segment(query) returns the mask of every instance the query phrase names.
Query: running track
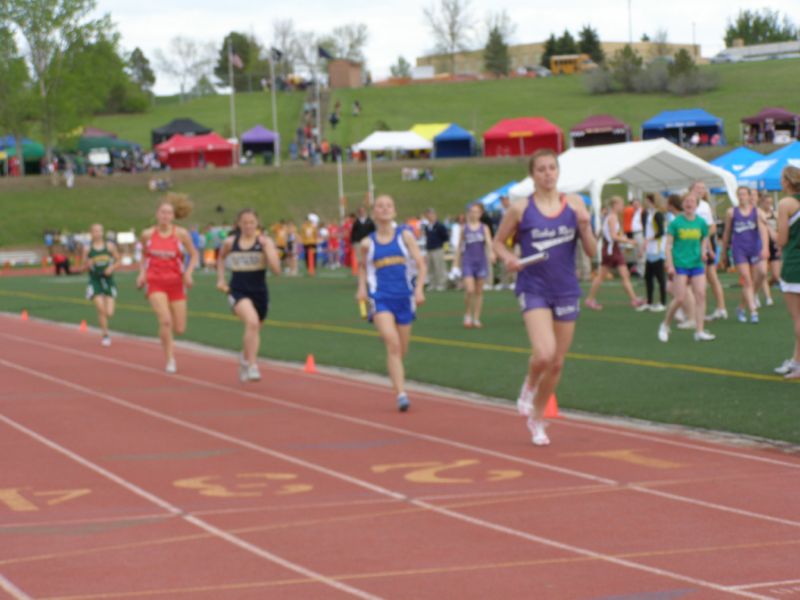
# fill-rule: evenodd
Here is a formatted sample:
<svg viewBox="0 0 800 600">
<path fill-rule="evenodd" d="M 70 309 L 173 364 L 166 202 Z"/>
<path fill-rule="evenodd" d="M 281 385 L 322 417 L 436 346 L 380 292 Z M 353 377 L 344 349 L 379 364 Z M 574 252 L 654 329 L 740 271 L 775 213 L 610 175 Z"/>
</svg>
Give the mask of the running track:
<svg viewBox="0 0 800 600">
<path fill-rule="evenodd" d="M 152 341 L 117 337 L 112 348 L 101 348 L 95 333 L 0 315 L 0 598 L 178 598 L 183 599 L 450 598 L 623 599 L 800 598 L 800 457 L 774 451 L 721 445 L 678 435 L 624 428 L 569 418 L 552 422 L 550 448 L 531 447 L 523 421 L 511 409 L 414 392 L 411 412 L 397 415 L 389 389 L 368 382 L 263 364 L 261 384 L 239 384 L 233 357 L 185 349 L 178 350 L 179 375 L 164 375 L 160 348 Z"/>
</svg>

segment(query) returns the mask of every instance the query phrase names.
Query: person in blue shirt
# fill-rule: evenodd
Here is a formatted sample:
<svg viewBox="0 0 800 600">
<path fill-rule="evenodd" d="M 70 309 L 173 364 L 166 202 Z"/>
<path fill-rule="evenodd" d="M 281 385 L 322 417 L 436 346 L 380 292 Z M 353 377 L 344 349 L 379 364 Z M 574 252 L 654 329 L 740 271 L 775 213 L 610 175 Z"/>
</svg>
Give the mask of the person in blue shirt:
<svg viewBox="0 0 800 600">
<path fill-rule="evenodd" d="M 368 304 L 368 317 L 375 325 L 385 345 L 387 354 L 387 368 L 397 399 L 397 409 L 403 413 L 409 409 L 409 401 L 405 389 L 405 379 L 403 359 L 408 349 L 416 307 L 422 305 L 425 300 L 423 289 L 426 271 L 426 266 L 411 230 L 406 227 L 398 227 L 395 223 L 396 211 L 394 201 L 389 195 L 382 195 L 376 199 L 373 209 L 373 220 L 377 229 L 359 242 L 359 274 L 356 298 L 359 302 Z"/>
</svg>

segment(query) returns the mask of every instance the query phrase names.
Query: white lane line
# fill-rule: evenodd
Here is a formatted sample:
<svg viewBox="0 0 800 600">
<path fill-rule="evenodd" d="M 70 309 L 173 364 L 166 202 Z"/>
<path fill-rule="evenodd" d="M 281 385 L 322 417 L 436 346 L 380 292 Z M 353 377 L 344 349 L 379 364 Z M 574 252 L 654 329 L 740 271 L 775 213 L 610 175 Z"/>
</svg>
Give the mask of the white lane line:
<svg viewBox="0 0 800 600">
<path fill-rule="evenodd" d="M 214 526 L 198 517 L 187 514 L 179 508 L 115 474 L 36 432 L 10 419 L 4 415 L 0 415 L 0 421 L 87 468 L 107 479 L 159 506 L 171 514 L 210 534 L 261 558 L 295 572 L 315 581 L 329 586 L 356 597 L 368 600 L 378 600 L 378 597 L 330 578 L 272 553 Z M 2 364 L 9 366 L 6 360 L 0 360 Z M 64 381 L 66 387 L 71 387 Z M 87 388 L 87 393 L 93 393 Z"/>
<path fill-rule="evenodd" d="M 800 585 L 800 579 L 791 579 L 793 580 L 774 581 L 770 582 L 756 583 L 743 585 L 731 586 L 731 589 L 744 590 L 753 589 L 763 587 L 774 587 L 787 586 Z M 800 588 L 796 588 L 792 591 L 800 591 Z"/>
<path fill-rule="evenodd" d="M 160 420 L 271 456 L 302 466 L 325 475 L 375 492 L 394 499 L 403 500 L 411 505 L 480 527 L 520 538 L 564 551 L 655 575 L 689 583 L 701 587 L 725 592 L 744 597 L 765 600 L 767 597 L 745 591 L 732 590 L 722 585 L 590 550 L 501 525 L 419 500 L 317 464 L 284 454 L 245 440 L 180 419 L 151 409 L 145 408 L 109 394 L 62 379 L 56 378 L 42 372 L 0 359 L 0 364 L 19 371 L 101 399 Z"/>
<path fill-rule="evenodd" d="M 1 573 L 0 574 L 0 589 L 8 593 L 15 600 L 33 600 L 33 598 L 24 592 Z"/>
<path fill-rule="evenodd" d="M 570 469 L 563 468 L 501 452 L 449 439 L 395 427 L 283 400 L 264 394 L 258 394 L 179 374 L 167 375 L 161 370 L 130 363 L 81 351 L 74 351 L 60 346 L 42 342 L 36 342 L 20 338 L 20 340 L 61 352 L 85 357 L 89 356 L 95 360 L 117 365 L 126 368 L 159 375 L 165 377 L 185 381 L 191 384 L 251 398 L 256 400 L 318 415 L 431 442 L 458 448 L 530 466 L 590 480 L 597 483 L 628 489 L 635 492 L 732 514 L 793 527 L 800 527 L 800 521 L 782 518 L 710 502 L 633 484 L 625 484 L 621 482 Z"/>
</svg>

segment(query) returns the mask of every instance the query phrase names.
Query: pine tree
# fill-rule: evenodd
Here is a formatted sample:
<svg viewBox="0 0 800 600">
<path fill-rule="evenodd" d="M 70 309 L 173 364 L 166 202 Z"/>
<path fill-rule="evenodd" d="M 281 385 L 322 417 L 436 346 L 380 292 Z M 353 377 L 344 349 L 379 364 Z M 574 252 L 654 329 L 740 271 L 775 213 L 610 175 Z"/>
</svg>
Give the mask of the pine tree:
<svg viewBox="0 0 800 600">
<path fill-rule="evenodd" d="M 486 70 L 497 76 L 508 75 L 510 67 L 510 59 L 508 50 L 508 46 L 504 40 L 502 33 L 498 27 L 493 27 L 490 32 L 487 44 L 484 50 L 484 62 Z"/>
<path fill-rule="evenodd" d="M 597 31 L 589 25 L 585 25 L 579 33 L 579 37 L 578 46 L 579 52 L 589 55 L 592 60 L 599 65 L 604 62 L 605 57 Z"/>
<path fill-rule="evenodd" d="M 557 41 L 554 34 L 551 34 L 544 44 L 544 49 L 541 60 L 541 65 L 549 69 L 550 67 L 550 60 L 553 55 L 557 54 Z"/>
</svg>

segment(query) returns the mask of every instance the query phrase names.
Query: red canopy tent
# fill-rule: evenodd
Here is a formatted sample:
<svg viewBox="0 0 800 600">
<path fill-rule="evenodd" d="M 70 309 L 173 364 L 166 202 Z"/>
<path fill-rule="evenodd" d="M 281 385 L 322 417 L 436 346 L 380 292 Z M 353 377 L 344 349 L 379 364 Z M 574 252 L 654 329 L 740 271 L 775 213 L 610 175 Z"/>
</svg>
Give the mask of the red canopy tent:
<svg viewBox="0 0 800 600">
<path fill-rule="evenodd" d="M 201 168 L 209 164 L 213 164 L 217 167 L 229 167 L 233 164 L 236 146 L 215 133 L 210 133 L 203 135 L 188 137 L 178 134 L 156 146 L 155 149 L 160 162 L 174 169 Z"/>
<path fill-rule="evenodd" d="M 581 147 L 631 141 L 631 130 L 628 125 L 612 116 L 608 115 L 595 115 L 587 118 L 571 128 L 569 133 L 573 147 Z"/>
<path fill-rule="evenodd" d="M 516 156 L 533 154 L 537 149 L 548 148 L 560 153 L 564 149 L 563 134 L 562 130 L 546 119 L 539 117 L 522 117 L 524 118 L 507 119 L 501 120 L 484 133 L 484 156 Z"/>
<path fill-rule="evenodd" d="M 779 130 L 787 130 L 789 136 L 796 139 L 800 137 L 800 115 L 779 107 L 772 107 L 761 110 L 757 115 L 743 118 L 741 122 L 747 126 L 744 139 L 751 143 L 766 142 L 773 142 L 775 132 Z"/>
</svg>

